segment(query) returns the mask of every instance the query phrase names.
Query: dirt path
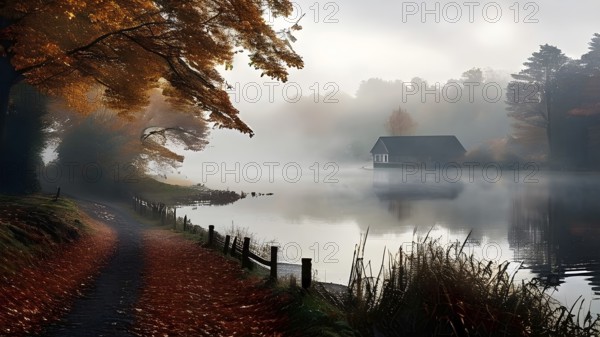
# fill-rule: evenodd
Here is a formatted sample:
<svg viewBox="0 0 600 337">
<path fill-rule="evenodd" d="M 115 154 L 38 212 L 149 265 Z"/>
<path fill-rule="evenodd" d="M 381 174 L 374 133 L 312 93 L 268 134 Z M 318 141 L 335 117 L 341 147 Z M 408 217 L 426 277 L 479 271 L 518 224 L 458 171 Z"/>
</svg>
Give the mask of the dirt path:
<svg viewBox="0 0 600 337">
<path fill-rule="evenodd" d="M 133 336 L 129 331 L 134 321 L 133 307 L 137 300 L 142 279 L 141 273 L 143 265 L 142 234 L 143 226 L 134 220 L 127 214 L 116 209 L 95 203 L 80 201 L 80 205 L 89 215 L 102 221 L 114 229 L 118 236 L 117 250 L 107 265 L 96 280 L 93 287 L 81 298 L 77 300 L 68 315 L 60 322 L 48 328 L 44 336 L 58 336 L 62 337 L 77 336 Z"/>
<path fill-rule="evenodd" d="M 286 326 L 286 317 L 283 312 L 290 300 L 273 295 L 273 290 L 264 286 L 260 280 L 243 276 L 239 262 L 229 260 L 214 251 L 206 249 L 191 241 L 184 239 L 178 234 L 159 229 L 146 232 L 144 236 L 145 265 L 144 274 L 144 288 L 136 308 L 138 319 L 135 332 L 141 336 L 281 336 Z"/>
<path fill-rule="evenodd" d="M 76 301 L 72 309 L 62 321 L 49 327 L 44 336 L 60 337 L 81 336 L 281 336 L 286 327 L 287 319 L 283 312 L 289 303 L 288 299 L 275 296 L 272 289 L 264 286 L 261 280 L 245 276 L 238 262 L 229 260 L 216 252 L 206 249 L 176 233 L 161 229 L 151 229 L 133 219 L 129 214 L 114 207 L 110 207 L 91 202 L 79 202 L 82 208 L 91 216 L 104 222 L 116 231 L 118 240 L 116 252 L 96 280 L 93 287 L 81 298 Z"/>
</svg>

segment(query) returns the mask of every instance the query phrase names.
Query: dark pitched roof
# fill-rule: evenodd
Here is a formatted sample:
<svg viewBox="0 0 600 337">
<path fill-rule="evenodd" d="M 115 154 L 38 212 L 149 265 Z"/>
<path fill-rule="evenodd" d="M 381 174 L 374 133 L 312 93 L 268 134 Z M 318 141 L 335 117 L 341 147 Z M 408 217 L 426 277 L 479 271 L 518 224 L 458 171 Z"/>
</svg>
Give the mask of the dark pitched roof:
<svg viewBox="0 0 600 337">
<path fill-rule="evenodd" d="M 380 142 L 385 146 L 389 155 L 416 156 L 421 156 L 425 155 L 433 157 L 460 156 L 467 152 L 455 136 L 443 135 L 439 136 L 406 136 L 380 137 L 372 149 L 371 154 L 378 146 Z"/>
</svg>

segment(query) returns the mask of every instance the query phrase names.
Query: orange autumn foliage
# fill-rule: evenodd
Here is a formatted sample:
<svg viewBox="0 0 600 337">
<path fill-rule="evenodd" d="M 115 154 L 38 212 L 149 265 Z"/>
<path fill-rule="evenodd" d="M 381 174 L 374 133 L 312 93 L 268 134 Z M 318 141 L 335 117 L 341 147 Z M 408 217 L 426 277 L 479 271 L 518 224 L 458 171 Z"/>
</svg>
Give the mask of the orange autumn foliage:
<svg viewBox="0 0 600 337">
<path fill-rule="evenodd" d="M 88 92 L 100 88 L 103 106 L 128 114 L 147 105 L 151 89 L 160 88 L 173 104 L 182 107 L 198 107 L 207 112 L 211 121 L 222 127 L 233 128 L 252 135 L 252 130 L 240 119 L 225 90 L 225 81 L 217 69 L 221 64 L 229 68 L 237 51 L 246 50 L 252 66 L 271 78 L 286 82 L 289 68 L 303 68 L 303 60 L 294 52 L 284 34 L 278 34 L 264 19 L 265 10 L 276 16 L 286 16 L 292 13 L 292 3 L 288 0 L 166 0 L 162 1 L 138 0 L 27 0 L 2 0 L 0 4 L 0 57 L 8 58 L 22 78 L 45 93 L 61 97 L 74 109 L 84 112 L 93 111 L 98 107 L 87 99 Z"/>
<path fill-rule="evenodd" d="M 270 288 L 261 285 L 260 279 L 244 278 L 239 264 L 180 236 L 163 230 L 150 230 L 144 236 L 145 261 L 143 287 L 136 309 L 137 321 L 134 332 L 140 336 L 281 336 L 288 322 L 284 309 L 290 303 L 289 299 L 275 296 Z"/>
<path fill-rule="evenodd" d="M 9 210 L 0 207 L 0 225 L 5 227 L 9 223 L 28 233 L 30 238 L 43 245 L 47 249 L 33 259 L 22 251 L 16 251 L 2 247 L 3 251 L 0 255 L 0 261 L 3 266 L 11 266 L 13 270 L 2 268 L 0 272 L 0 336 L 31 336 L 41 332 L 45 325 L 58 321 L 67 312 L 74 301 L 86 287 L 91 286 L 100 269 L 114 250 L 116 239 L 116 233 L 105 225 L 82 214 L 82 220 L 89 226 L 89 230 L 76 233 L 78 239 L 67 243 L 57 244 L 49 244 L 46 236 L 35 230 L 35 225 L 26 224 L 32 217 L 23 208 L 13 207 Z"/>
</svg>

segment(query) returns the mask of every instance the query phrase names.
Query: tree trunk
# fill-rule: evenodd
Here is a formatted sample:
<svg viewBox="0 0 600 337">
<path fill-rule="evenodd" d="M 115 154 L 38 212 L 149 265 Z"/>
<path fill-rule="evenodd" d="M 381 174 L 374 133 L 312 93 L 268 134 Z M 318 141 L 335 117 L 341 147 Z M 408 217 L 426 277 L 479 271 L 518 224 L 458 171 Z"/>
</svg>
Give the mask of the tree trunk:
<svg viewBox="0 0 600 337">
<path fill-rule="evenodd" d="M 0 78 L 0 193 L 6 192 L 5 189 L 11 175 L 10 167 L 10 161 L 7 152 L 8 145 L 7 136 L 7 129 L 8 107 L 10 90 L 10 86 L 6 83 L 4 78 Z"/>
<path fill-rule="evenodd" d="M 11 91 L 15 84 L 21 79 L 18 72 L 13 67 L 8 56 L 0 56 L 0 193 L 7 194 L 19 194 L 30 193 L 38 189 L 39 184 L 32 164 L 36 159 L 30 149 L 35 148 L 31 145 L 42 138 L 35 138 L 37 130 L 42 128 L 35 126 L 39 118 L 32 116 L 28 119 L 24 118 L 29 111 L 24 111 L 20 114 L 9 114 L 9 103 L 11 96 Z M 25 99 L 21 99 L 21 109 L 32 104 Z M 36 127 L 36 130 L 30 130 L 29 127 Z"/>
<path fill-rule="evenodd" d="M 18 76 L 8 57 L 0 57 L 0 149 L 5 145 L 7 141 L 6 136 L 6 123 L 8 111 L 9 99 L 10 91 Z"/>
<path fill-rule="evenodd" d="M 6 138 L 5 140 L 6 132 L 6 123 L 8 112 L 9 96 L 11 87 L 9 83 L 5 83 L 3 78 L 0 82 L 0 149 L 3 148 L 6 143 Z"/>
</svg>

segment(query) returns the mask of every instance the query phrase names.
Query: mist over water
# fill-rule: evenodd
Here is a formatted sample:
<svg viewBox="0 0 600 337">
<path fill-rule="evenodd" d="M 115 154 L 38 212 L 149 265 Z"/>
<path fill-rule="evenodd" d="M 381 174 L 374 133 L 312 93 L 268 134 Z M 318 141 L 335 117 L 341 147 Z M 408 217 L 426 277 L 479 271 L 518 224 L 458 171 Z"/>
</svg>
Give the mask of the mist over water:
<svg viewBox="0 0 600 337">
<path fill-rule="evenodd" d="M 526 183 L 521 172 L 505 170 L 501 179 L 493 182 L 485 179 L 482 170 L 474 170 L 472 177 L 465 173 L 459 182 L 448 182 L 440 172 L 438 183 L 433 172 L 405 177 L 400 169 L 364 169 L 364 162 L 340 166 L 334 177 L 338 182 L 315 181 L 310 169 L 302 165 L 307 174 L 300 181 L 292 183 L 277 175 L 273 182 L 264 180 L 253 184 L 247 181 L 235 184 L 214 174 L 206 183 L 210 186 L 228 186 L 237 190 L 264 192 L 274 192 L 273 196 L 250 197 L 226 206 L 184 207 L 178 214 L 186 214 L 195 223 L 203 226 L 214 225 L 218 231 L 225 231 L 233 225 L 246 228 L 259 239 L 275 242 L 281 246 L 281 258 L 284 262 L 299 263 L 301 257 L 312 257 L 318 280 L 346 284 L 348 277 L 355 245 L 368 228 L 369 232 L 365 257 L 371 260 L 374 273 L 378 271 L 384 248 L 394 253 L 400 246 L 409 250 L 411 241 L 424 237 L 430 230 L 430 236 L 445 244 L 462 241 L 473 231 L 465 248 L 480 258 L 501 262 L 508 260 L 524 263 L 516 279 L 535 277 L 557 281 L 557 299 L 571 305 L 580 294 L 586 299 L 585 306 L 591 303 L 593 312 L 600 312 L 600 252 L 597 248 L 597 239 L 600 235 L 600 211 L 595 202 L 600 195 L 600 185 L 597 174 L 578 174 L 535 172 Z"/>
</svg>

